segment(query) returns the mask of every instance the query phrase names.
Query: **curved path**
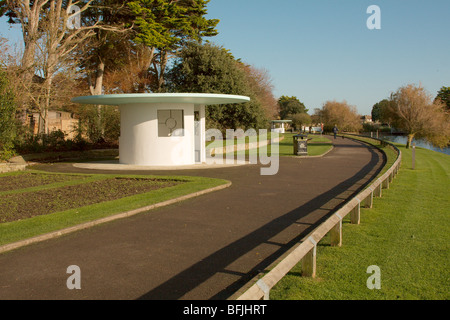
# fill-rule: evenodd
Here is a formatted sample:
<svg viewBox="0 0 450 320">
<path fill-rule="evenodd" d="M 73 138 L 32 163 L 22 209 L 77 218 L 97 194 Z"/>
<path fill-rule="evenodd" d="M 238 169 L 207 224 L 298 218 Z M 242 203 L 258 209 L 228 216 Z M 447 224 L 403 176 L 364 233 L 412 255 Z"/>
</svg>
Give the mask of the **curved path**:
<svg viewBox="0 0 450 320">
<path fill-rule="evenodd" d="M 202 175 L 232 180 L 232 186 L 226 189 L 125 219 L 119 220 L 5 253 L 0 255 L 0 299 L 192 299 L 196 300 L 215 299 L 226 299 L 259 272 L 268 266 L 308 233 L 346 200 L 359 191 L 379 172 L 385 161 L 383 156 L 377 149 L 352 140 L 334 139 L 335 148 L 322 158 L 304 158 L 286 157 L 280 158 L 280 169 L 276 176 L 260 176 L 260 165 L 252 165 L 206 170 L 181 171 L 179 175 Z M 69 290 L 65 284 L 70 275 L 66 271 L 70 265 L 79 265 L 81 272 L 81 290 Z M 95 173 L 91 170 L 75 168 L 69 164 L 40 165 L 41 170 Z M 129 172 L 135 174 L 174 174 L 174 172 L 147 172 Z"/>
</svg>

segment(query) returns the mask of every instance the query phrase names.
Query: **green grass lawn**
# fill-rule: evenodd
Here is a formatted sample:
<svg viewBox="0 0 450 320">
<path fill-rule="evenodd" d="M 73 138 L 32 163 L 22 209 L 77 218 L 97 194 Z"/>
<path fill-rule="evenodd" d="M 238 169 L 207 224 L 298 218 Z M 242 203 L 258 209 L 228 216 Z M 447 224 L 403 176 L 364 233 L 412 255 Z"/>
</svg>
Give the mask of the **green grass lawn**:
<svg viewBox="0 0 450 320">
<path fill-rule="evenodd" d="M 23 196 L 23 199 L 32 198 L 39 203 L 39 199 L 34 199 L 38 194 L 58 192 L 65 188 L 80 186 L 109 179 L 153 179 L 178 181 L 177 185 L 159 187 L 153 190 L 115 199 L 116 200 L 102 202 L 52 213 L 39 215 L 19 220 L 0 223 L 0 245 L 2 245 L 65 228 L 93 220 L 147 206 L 196 192 L 228 183 L 224 180 L 200 177 L 166 176 L 147 176 L 92 174 L 87 175 L 48 173 L 28 170 L 24 172 L 18 172 L 0 175 L 0 179 L 13 178 L 19 175 L 32 172 L 39 176 L 46 176 L 38 180 L 39 184 L 0 191 L 0 202 L 7 201 L 7 197 L 16 196 Z M 117 193 L 118 190 L 108 190 L 109 184 L 95 185 L 97 192 L 109 193 L 113 191 Z M 53 201 L 68 202 L 71 198 L 61 198 Z M 120 189 L 119 194 L 124 193 Z M 0 213 L 1 218 L 4 213 Z"/>
<path fill-rule="evenodd" d="M 308 138 L 308 156 L 319 156 L 324 154 L 328 151 L 332 149 L 332 144 L 331 140 L 326 137 L 321 135 L 316 134 L 314 135 L 309 135 Z M 294 150 L 293 137 L 296 133 L 285 133 L 279 135 L 282 140 L 278 144 L 278 155 L 282 157 L 286 156 L 301 157 L 294 155 Z M 237 156 L 239 152 L 246 155 L 245 156 L 247 159 L 249 155 L 259 154 L 261 148 L 254 148 L 249 150 L 234 152 L 234 155 Z M 268 157 L 272 155 L 272 149 L 270 144 L 267 148 Z M 234 144 L 243 144 L 245 139 L 240 139 Z M 246 136 L 245 143 L 248 143 L 249 139 Z M 261 149 L 265 151 L 265 145 Z M 270 139 L 270 132 L 268 136 Z"/>
<path fill-rule="evenodd" d="M 15 205 L 23 195 L 24 199 L 41 197 L 43 193 L 48 197 L 48 190 L 58 190 L 62 188 L 75 187 L 79 185 L 93 183 L 108 179 L 121 178 L 153 178 L 182 181 L 183 183 L 125 197 L 111 201 L 107 201 L 61 211 L 44 214 L 28 217 L 13 221 L 9 221 L 15 213 L 14 208 L 0 215 L 0 245 L 17 241 L 58 230 L 119 213 L 143 207 L 227 183 L 225 180 L 197 177 L 181 177 L 177 176 L 165 177 L 118 175 L 87 175 L 47 173 L 31 170 L 27 170 L 28 173 L 32 172 L 40 177 L 34 179 L 33 183 L 14 188 L 0 188 L 0 204 L 8 205 L 9 202 Z M 313 136 L 313 144 L 309 148 L 310 155 L 322 154 L 332 148 L 327 137 Z M 279 156 L 291 156 L 293 152 L 292 134 L 285 134 L 285 138 L 280 143 Z M 0 177 L 5 185 L 7 177 L 14 178 L 24 173 L 17 172 L 15 173 L 1 174 Z M 249 138 L 235 140 L 235 144 L 248 142 Z M 66 201 L 57 199 L 52 201 Z M 267 138 L 271 138 L 269 132 Z M 256 149 L 250 152 L 259 151 Z M 268 149 L 270 154 L 270 145 Z"/>
<path fill-rule="evenodd" d="M 332 148 L 332 144 L 331 140 L 324 136 L 317 134 L 312 134 L 308 135 L 308 140 L 308 156 L 316 156 L 321 155 L 328 151 Z M 279 156 L 294 156 L 293 139 L 294 133 L 285 133 L 284 138 L 279 144 Z"/>
<path fill-rule="evenodd" d="M 450 199 L 449 194 L 450 156 L 421 148 L 416 148 L 416 169 L 412 170 L 412 151 L 400 146 L 403 155 L 402 166 L 398 175 L 388 189 L 383 189 L 383 198 L 374 198 L 373 209 L 361 209 L 361 225 L 351 225 L 348 220 L 344 220 L 343 229 L 343 247 L 330 247 L 329 238 L 325 237 L 319 244 L 317 250 L 317 275 L 316 279 L 301 277 L 301 263 L 297 266 L 271 290 L 271 299 L 286 300 L 329 300 L 347 300 L 360 299 L 381 300 L 385 299 L 422 300 L 450 299 L 449 265 L 450 257 Z M 379 266 L 381 273 L 381 289 L 368 290 L 366 282 L 370 275 L 366 269 L 372 265 Z"/>
</svg>

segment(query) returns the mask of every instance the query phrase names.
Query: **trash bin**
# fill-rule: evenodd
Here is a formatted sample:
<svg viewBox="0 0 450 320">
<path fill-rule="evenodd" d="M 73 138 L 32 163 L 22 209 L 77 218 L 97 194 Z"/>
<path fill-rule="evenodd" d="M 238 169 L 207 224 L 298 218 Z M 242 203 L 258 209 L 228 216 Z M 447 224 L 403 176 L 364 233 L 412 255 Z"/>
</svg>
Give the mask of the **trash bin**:
<svg viewBox="0 0 450 320">
<path fill-rule="evenodd" d="M 298 134 L 293 136 L 294 154 L 295 155 L 304 156 L 308 154 L 307 151 L 307 144 L 308 138 L 307 140 L 308 135 L 300 134 Z"/>
</svg>

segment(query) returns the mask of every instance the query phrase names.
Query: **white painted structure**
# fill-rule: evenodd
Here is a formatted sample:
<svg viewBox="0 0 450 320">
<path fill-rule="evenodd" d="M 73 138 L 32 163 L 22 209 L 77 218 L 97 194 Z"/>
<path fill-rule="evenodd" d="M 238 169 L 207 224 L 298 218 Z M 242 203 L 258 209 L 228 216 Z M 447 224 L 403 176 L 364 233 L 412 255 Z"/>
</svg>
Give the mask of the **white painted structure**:
<svg viewBox="0 0 450 320">
<path fill-rule="evenodd" d="M 179 93 L 165 93 L 163 94 L 122 94 L 78 97 L 71 100 L 76 103 L 99 105 L 118 105 L 121 116 L 121 132 L 119 140 L 119 160 L 121 164 L 152 166 L 180 166 L 206 162 L 205 137 L 205 105 L 242 103 L 250 101 L 250 98 L 243 96 L 216 94 Z"/>
<path fill-rule="evenodd" d="M 291 120 L 272 120 L 271 123 L 271 130 L 272 132 L 285 133 L 285 124 L 290 123 L 293 121 Z"/>
</svg>

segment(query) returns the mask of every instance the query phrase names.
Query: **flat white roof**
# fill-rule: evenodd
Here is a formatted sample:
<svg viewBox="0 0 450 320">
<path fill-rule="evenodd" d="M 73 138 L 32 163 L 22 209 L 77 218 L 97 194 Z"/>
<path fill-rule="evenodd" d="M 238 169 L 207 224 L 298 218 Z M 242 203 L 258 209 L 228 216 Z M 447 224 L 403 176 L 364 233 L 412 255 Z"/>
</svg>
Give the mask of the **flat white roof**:
<svg viewBox="0 0 450 320">
<path fill-rule="evenodd" d="M 101 105 L 118 105 L 142 103 L 148 104 L 157 103 L 183 103 L 208 105 L 225 104 L 242 103 L 250 101 L 249 97 L 245 96 L 222 94 L 190 93 L 139 93 L 137 94 L 118 94 L 89 96 L 84 96 L 73 98 L 71 101 L 75 103 Z"/>
</svg>

